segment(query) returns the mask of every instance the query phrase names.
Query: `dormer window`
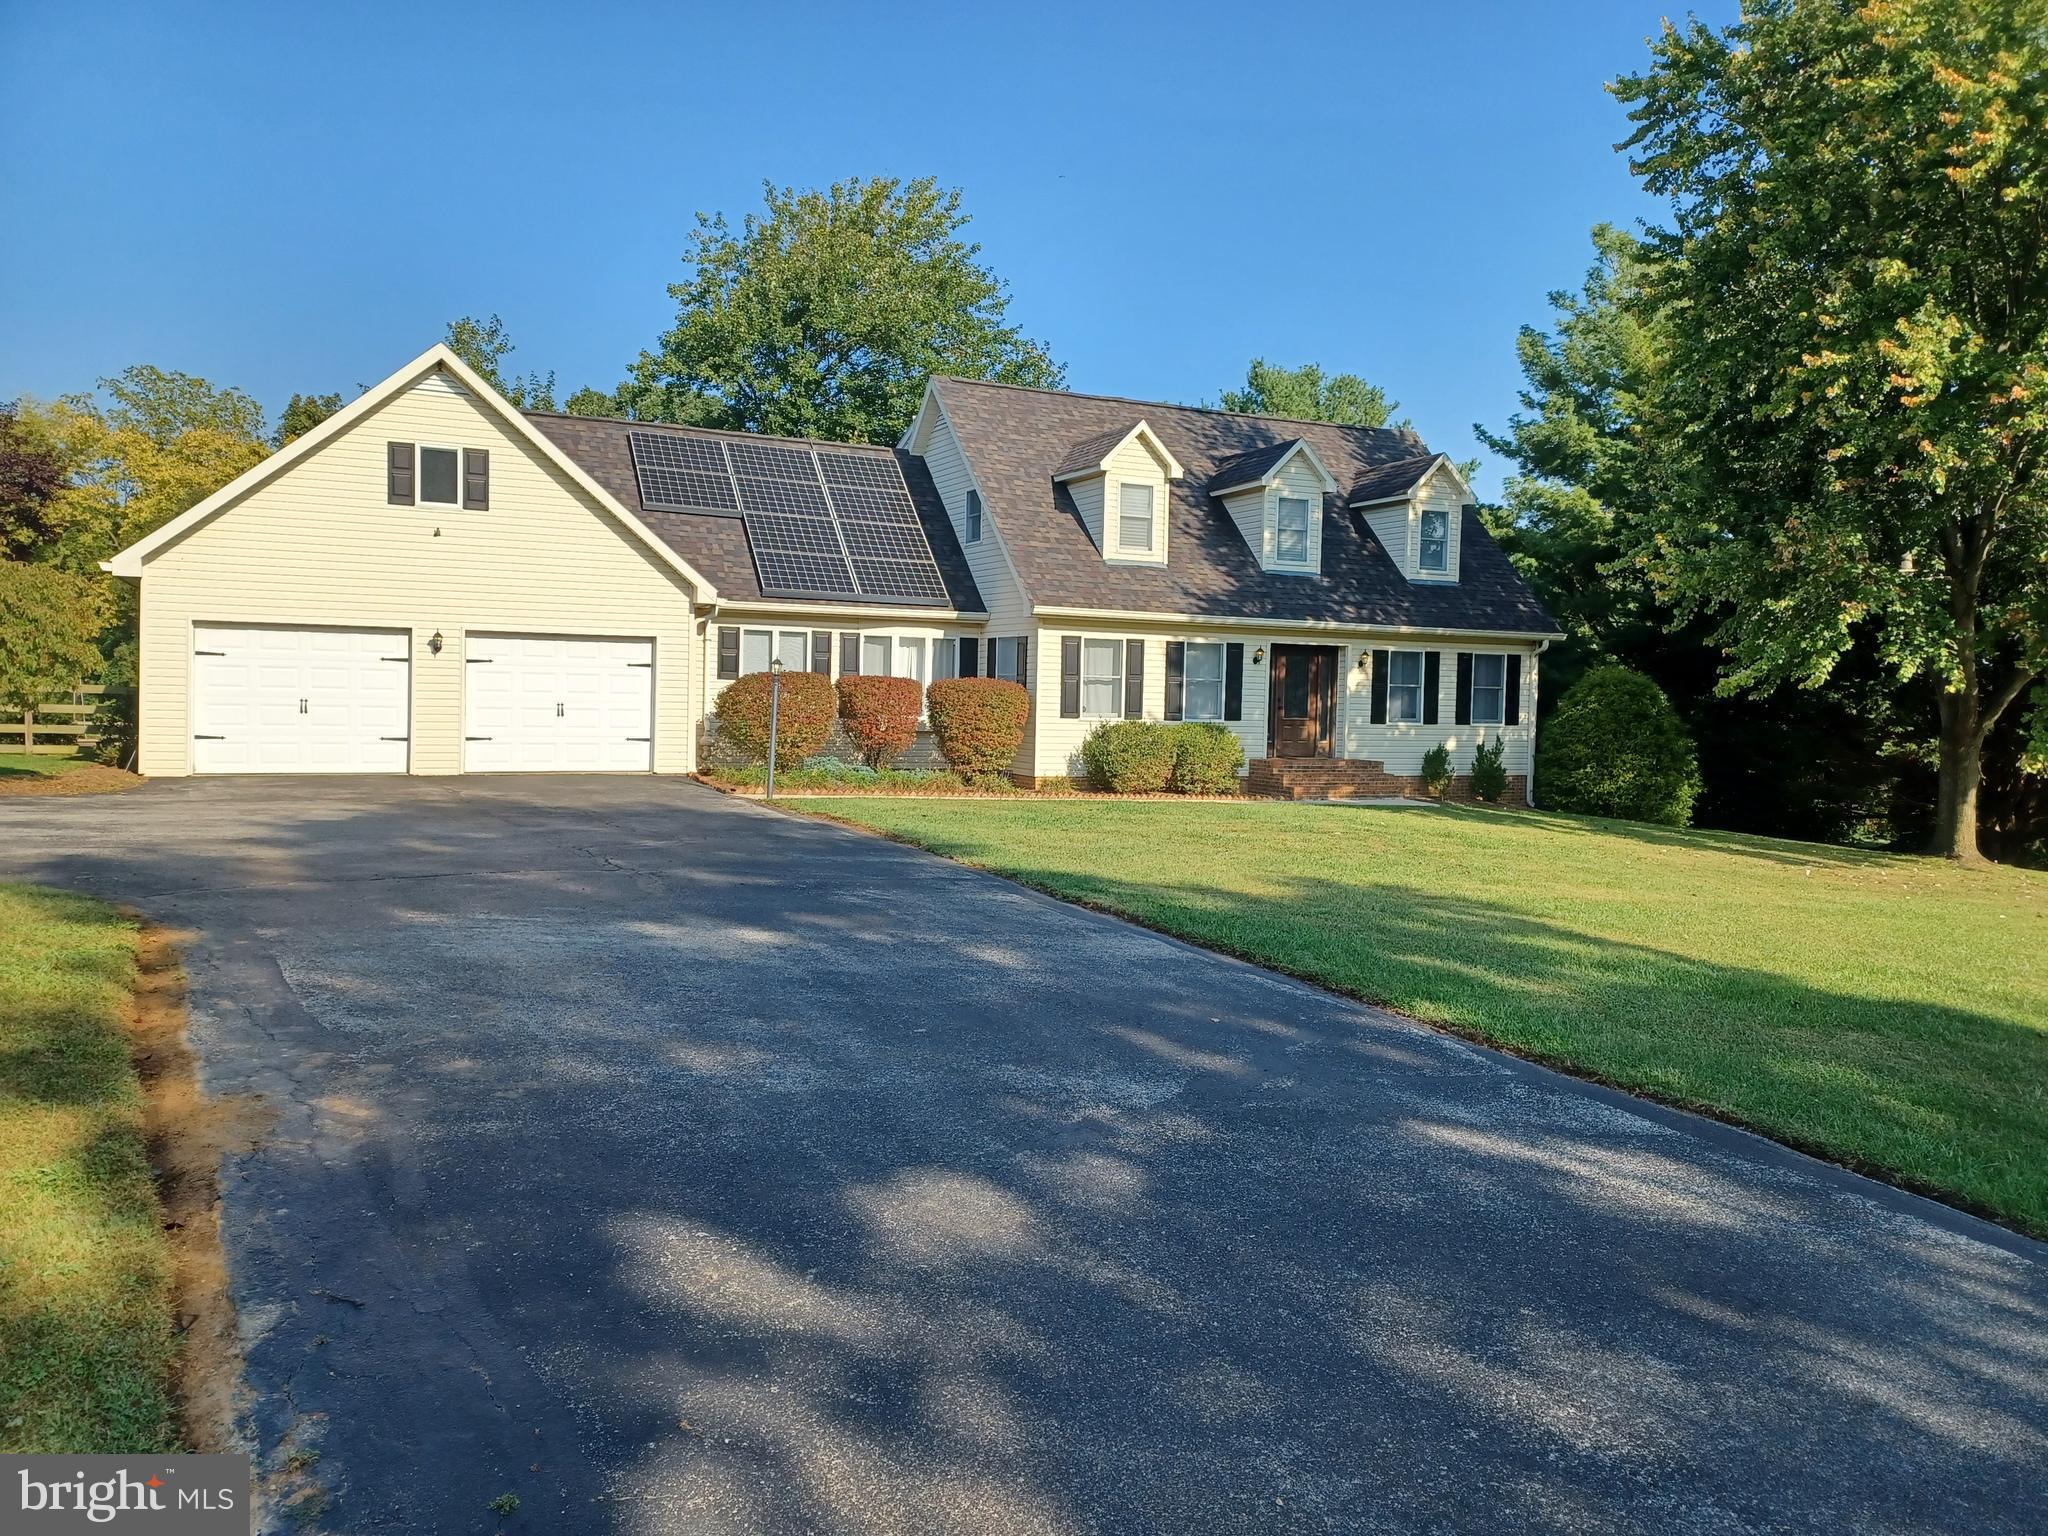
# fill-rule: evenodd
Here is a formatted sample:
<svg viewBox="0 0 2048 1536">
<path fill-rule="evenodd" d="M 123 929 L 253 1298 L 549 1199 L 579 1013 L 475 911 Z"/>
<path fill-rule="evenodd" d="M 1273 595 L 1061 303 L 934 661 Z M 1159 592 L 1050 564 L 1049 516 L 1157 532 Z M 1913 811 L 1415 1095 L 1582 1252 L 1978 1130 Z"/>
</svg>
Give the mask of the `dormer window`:
<svg viewBox="0 0 2048 1536">
<path fill-rule="evenodd" d="M 1306 499 L 1283 496 L 1278 497 L 1275 557 L 1278 562 L 1289 564 L 1307 563 L 1309 556 L 1311 503 Z"/>
<path fill-rule="evenodd" d="M 1419 568 L 1426 572 L 1443 573 L 1448 571 L 1449 540 L 1449 513 L 1442 508 L 1432 507 L 1423 510 L 1420 523 Z"/>
<path fill-rule="evenodd" d="M 965 542 L 971 544 L 979 542 L 982 536 L 983 518 L 983 507 L 981 495 L 977 489 L 969 488 L 966 497 L 965 530 Z"/>
<path fill-rule="evenodd" d="M 1121 552 L 1150 554 L 1154 547 L 1154 488 L 1151 484 L 1126 482 L 1119 485 L 1119 509 L 1118 544 Z"/>
</svg>

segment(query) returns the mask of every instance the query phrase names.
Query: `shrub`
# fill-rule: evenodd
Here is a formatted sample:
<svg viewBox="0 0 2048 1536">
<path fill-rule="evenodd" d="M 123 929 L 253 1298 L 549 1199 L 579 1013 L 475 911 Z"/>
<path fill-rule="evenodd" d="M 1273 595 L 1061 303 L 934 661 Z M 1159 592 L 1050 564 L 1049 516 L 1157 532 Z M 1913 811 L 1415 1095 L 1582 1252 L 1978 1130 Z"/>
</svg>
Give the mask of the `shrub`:
<svg viewBox="0 0 2048 1536">
<path fill-rule="evenodd" d="M 1615 663 L 1594 668 L 1570 690 L 1540 734 L 1536 786 L 1540 802 L 1547 808 L 1682 826 L 1688 823 L 1701 783 L 1693 741 L 1661 690 L 1645 675 Z"/>
<path fill-rule="evenodd" d="M 1453 782 L 1453 769 L 1448 744 L 1439 744 L 1428 751 L 1422 760 L 1420 776 L 1425 790 L 1431 795 L 1441 797 Z"/>
<path fill-rule="evenodd" d="M 1476 797 L 1488 803 L 1498 803 L 1506 792 L 1508 779 L 1504 764 L 1506 740 L 1504 733 L 1496 737 L 1490 745 L 1486 740 L 1482 731 L 1480 740 L 1475 749 L 1470 778 L 1472 790 Z"/>
<path fill-rule="evenodd" d="M 923 690 L 914 678 L 856 674 L 844 676 L 837 683 L 839 719 L 869 768 L 883 767 L 914 745 L 918 720 L 923 701 Z"/>
<path fill-rule="evenodd" d="M 1237 735 L 1219 722 L 1190 722 L 1167 727 L 1173 739 L 1173 759 L 1170 786 L 1176 792 L 1188 794 L 1229 794 L 1237 789 L 1237 771 L 1244 757 Z"/>
<path fill-rule="evenodd" d="M 1017 683 L 999 679 L 964 677 L 934 681 L 927 690 L 928 714 L 939 751 L 952 769 L 973 784 L 1006 774 L 1021 747 L 1031 704 L 1027 690 Z"/>
<path fill-rule="evenodd" d="M 1156 793 L 1166 789 L 1173 775 L 1177 747 L 1173 731 L 1163 723 L 1143 720 L 1118 720 L 1100 724 L 1085 737 L 1080 750 L 1089 779 L 1095 787 L 1119 793 Z"/>
<path fill-rule="evenodd" d="M 778 769 L 791 768 L 820 752 L 827 739 L 835 716 L 836 697 L 829 677 L 813 672 L 783 672 L 777 729 L 776 762 Z M 721 735 L 740 753 L 756 761 L 766 761 L 770 729 L 770 687 L 773 674 L 761 671 L 740 677 L 722 690 L 714 707 Z"/>
</svg>

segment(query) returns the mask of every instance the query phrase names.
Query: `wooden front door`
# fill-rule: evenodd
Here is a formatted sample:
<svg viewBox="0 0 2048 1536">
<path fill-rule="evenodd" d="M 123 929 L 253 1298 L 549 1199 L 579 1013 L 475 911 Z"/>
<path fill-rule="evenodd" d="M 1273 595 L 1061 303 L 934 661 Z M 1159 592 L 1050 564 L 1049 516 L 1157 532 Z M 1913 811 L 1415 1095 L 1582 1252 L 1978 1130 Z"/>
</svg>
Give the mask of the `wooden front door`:
<svg viewBox="0 0 2048 1536">
<path fill-rule="evenodd" d="M 1337 654 L 1333 647 L 1276 645 L 1273 649 L 1269 712 L 1269 734 L 1274 757 L 1330 756 Z"/>
</svg>

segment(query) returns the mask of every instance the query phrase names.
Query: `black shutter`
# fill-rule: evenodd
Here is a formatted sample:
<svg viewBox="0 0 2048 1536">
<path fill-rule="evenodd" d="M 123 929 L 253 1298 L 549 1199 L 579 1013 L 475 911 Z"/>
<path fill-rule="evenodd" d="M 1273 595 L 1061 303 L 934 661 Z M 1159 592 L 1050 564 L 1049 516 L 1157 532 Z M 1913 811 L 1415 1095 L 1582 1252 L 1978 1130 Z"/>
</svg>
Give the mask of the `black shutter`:
<svg viewBox="0 0 2048 1536">
<path fill-rule="evenodd" d="M 1504 723 L 1510 725 L 1519 724 L 1521 709 L 1521 691 L 1522 655 L 1511 654 L 1506 658 L 1505 675 L 1505 690 L 1503 716 Z"/>
<path fill-rule="evenodd" d="M 1439 722 L 1439 699 L 1441 676 L 1441 651 L 1431 650 L 1424 653 L 1424 678 L 1423 723 L 1433 725 Z"/>
<path fill-rule="evenodd" d="M 984 655 L 985 677 L 994 678 L 998 676 L 997 661 L 999 641 L 992 638 L 987 643 Z"/>
<path fill-rule="evenodd" d="M 1015 680 L 1022 686 L 1029 688 L 1029 639 L 1021 636 L 1017 642 L 1017 672 Z"/>
<path fill-rule="evenodd" d="M 811 670 L 829 677 L 831 672 L 831 651 L 832 633 L 828 631 L 813 631 L 812 635 L 811 658 Z"/>
<path fill-rule="evenodd" d="M 1081 638 L 1069 635 L 1061 638 L 1061 676 L 1060 713 L 1063 718 L 1078 718 L 1080 714 L 1081 682 Z"/>
<path fill-rule="evenodd" d="M 1471 724 L 1472 719 L 1472 695 L 1474 666 L 1472 653 L 1459 651 L 1456 655 L 1456 674 L 1454 723 L 1461 725 Z"/>
<path fill-rule="evenodd" d="M 739 676 L 740 656 L 740 630 L 735 626 L 719 626 L 717 640 L 717 678 L 722 679 L 734 679 Z"/>
<path fill-rule="evenodd" d="M 1230 643 L 1226 649 L 1225 705 L 1224 714 L 1227 721 L 1239 721 L 1242 717 L 1242 705 L 1244 662 L 1244 648 L 1242 643 Z"/>
<path fill-rule="evenodd" d="M 489 454 L 487 450 L 465 449 L 463 454 L 464 472 L 463 504 L 466 509 L 489 510 Z"/>
<path fill-rule="evenodd" d="M 1371 682 L 1371 724 L 1386 724 L 1388 715 L 1388 686 L 1390 666 L 1390 651 L 1383 649 L 1374 649 L 1371 654 L 1372 675 Z"/>
<path fill-rule="evenodd" d="M 413 444 L 404 442 L 389 442 L 387 446 L 387 497 L 390 504 L 409 506 L 415 504 L 414 484 L 415 460 Z"/>
<path fill-rule="evenodd" d="M 1184 664 L 1185 642 L 1168 642 L 1165 647 L 1165 720 L 1176 721 L 1184 719 Z"/>
<path fill-rule="evenodd" d="M 958 675 L 962 677 L 973 677 L 980 674 L 979 638 L 973 637 L 962 637 L 959 642 L 959 660 Z"/>
<path fill-rule="evenodd" d="M 1142 717 L 1145 661 L 1145 642 L 1139 638 L 1126 641 L 1126 660 L 1124 684 L 1124 716 L 1135 719 Z"/>
<path fill-rule="evenodd" d="M 858 632 L 840 632 L 841 676 L 859 675 L 860 671 L 861 657 L 860 653 L 861 637 Z"/>
</svg>

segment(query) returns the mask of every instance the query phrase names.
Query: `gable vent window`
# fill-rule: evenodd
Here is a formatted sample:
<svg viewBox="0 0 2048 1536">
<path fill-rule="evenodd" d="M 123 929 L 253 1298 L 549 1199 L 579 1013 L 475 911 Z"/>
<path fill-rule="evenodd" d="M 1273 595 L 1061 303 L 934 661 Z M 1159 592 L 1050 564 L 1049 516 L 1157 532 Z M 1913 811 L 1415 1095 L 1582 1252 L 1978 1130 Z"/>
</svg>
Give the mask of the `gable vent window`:
<svg viewBox="0 0 2048 1536">
<path fill-rule="evenodd" d="M 422 446 L 419 451 L 419 501 L 424 504 L 458 505 L 460 493 L 460 452 L 454 448 Z"/>
<path fill-rule="evenodd" d="M 965 529 L 965 542 L 971 544 L 979 542 L 982 536 L 983 520 L 983 508 L 982 499 L 978 490 L 969 488 L 966 498 Z"/>
<path fill-rule="evenodd" d="M 1154 487 L 1141 483 L 1122 483 L 1119 488 L 1119 547 L 1127 551 L 1150 552 L 1154 546 Z"/>
<path fill-rule="evenodd" d="M 1278 499 L 1275 559 L 1287 563 L 1306 563 L 1309 558 L 1310 504 L 1307 499 L 1283 496 Z"/>
<path fill-rule="evenodd" d="M 1447 512 L 1440 508 L 1428 508 L 1422 512 L 1419 563 L 1420 569 L 1431 572 L 1447 572 L 1449 533 Z"/>
</svg>

